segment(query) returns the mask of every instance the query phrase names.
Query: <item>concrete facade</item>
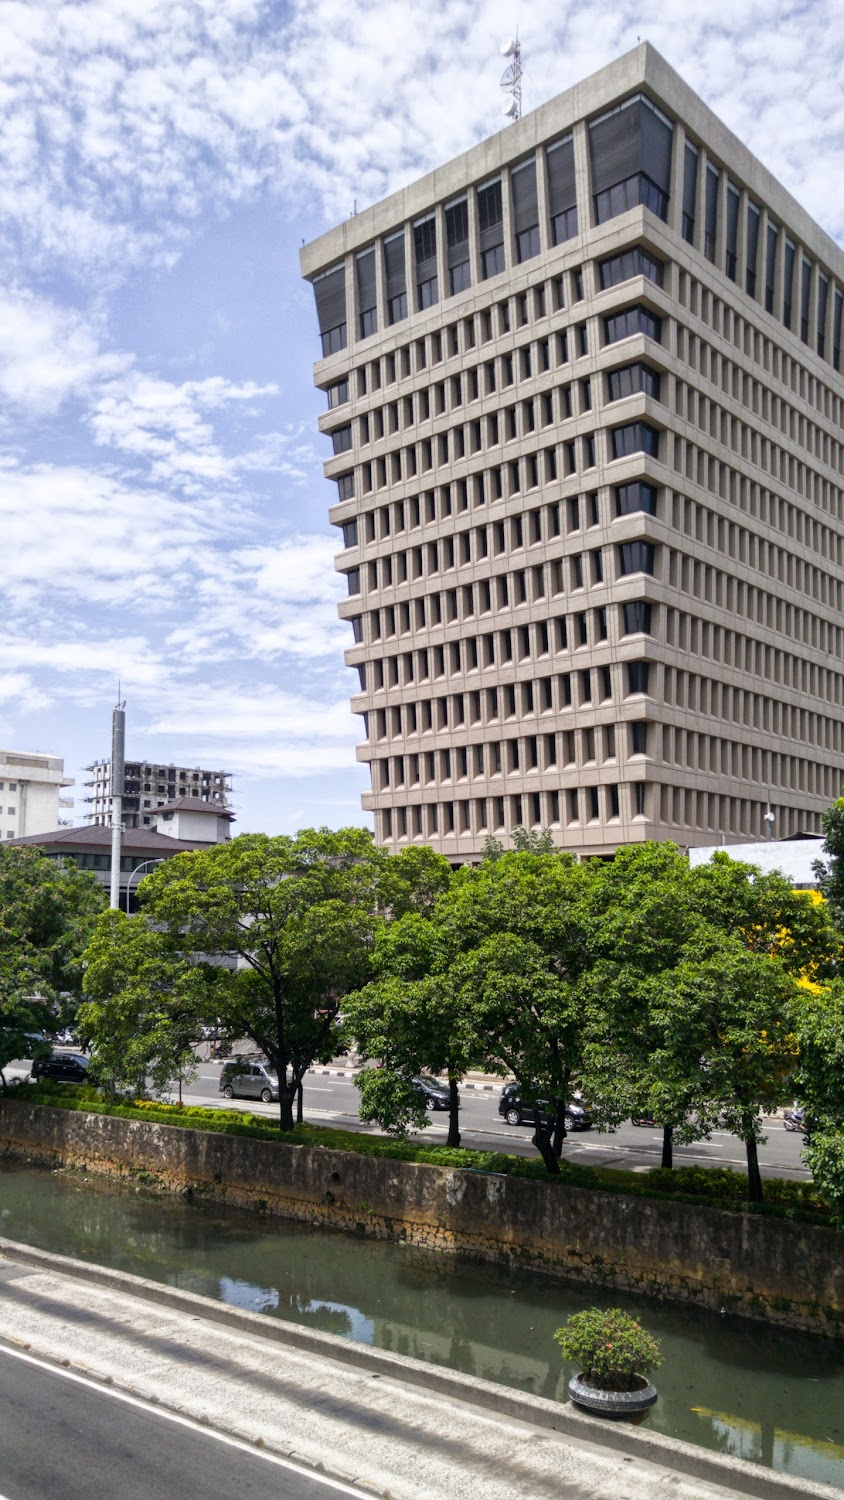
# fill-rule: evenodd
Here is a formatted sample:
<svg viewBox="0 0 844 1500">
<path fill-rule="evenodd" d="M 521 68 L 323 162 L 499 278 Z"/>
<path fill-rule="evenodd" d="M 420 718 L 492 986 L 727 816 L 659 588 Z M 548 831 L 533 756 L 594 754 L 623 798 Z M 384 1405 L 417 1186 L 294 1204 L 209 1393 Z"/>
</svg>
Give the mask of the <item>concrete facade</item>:
<svg viewBox="0 0 844 1500">
<path fill-rule="evenodd" d="M 506 836 L 516 825 L 551 829 L 559 846 L 599 855 L 635 839 L 670 838 L 685 846 L 764 837 L 769 803 L 778 837 L 813 831 L 844 779 L 842 419 L 841 337 L 844 255 L 647 43 L 432 174 L 351 219 L 301 250 L 302 273 L 314 284 L 325 350 L 314 375 L 330 406 L 319 425 L 335 449 L 324 470 L 339 488 L 330 519 L 344 531 L 337 566 L 349 583 L 340 611 L 355 633 L 345 659 L 360 677 L 352 705 L 366 724 L 358 755 L 371 769 L 376 840 L 392 848 L 425 841 L 455 860 L 477 858 L 487 835 Z M 612 153 L 630 156 L 630 140 L 602 148 L 615 111 L 642 133 L 644 165 L 649 131 L 670 141 L 661 185 L 643 170 L 612 182 Z M 574 201 L 561 207 L 553 147 L 570 153 Z M 490 188 L 500 184 L 500 243 L 491 251 Z"/>
<path fill-rule="evenodd" d="M 31 752 L 0 750 L 0 838 L 4 841 L 54 830 L 60 821 L 60 809 L 73 807 L 73 800 L 60 795 L 61 789 L 75 785 L 73 779 L 64 776 L 64 762 L 61 757 Z"/>
</svg>

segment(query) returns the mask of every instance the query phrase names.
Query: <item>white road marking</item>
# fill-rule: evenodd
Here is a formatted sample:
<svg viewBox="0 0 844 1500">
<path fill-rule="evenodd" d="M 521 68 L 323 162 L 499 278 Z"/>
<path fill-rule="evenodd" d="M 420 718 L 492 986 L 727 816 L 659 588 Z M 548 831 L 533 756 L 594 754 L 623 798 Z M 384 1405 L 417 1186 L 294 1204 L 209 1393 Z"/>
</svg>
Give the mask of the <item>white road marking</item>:
<svg viewBox="0 0 844 1500">
<path fill-rule="evenodd" d="M 227 1434 L 120 1390 L 28 1354 L 0 1344 L 0 1353 L 81 1385 L 101 1395 L 139 1409 L 147 1414 L 162 1419 L 313 1481 L 314 1483 L 359 1500 L 371 1500 L 371 1494 L 319 1473 L 303 1465 L 253 1445 L 246 1441 Z"/>
</svg>

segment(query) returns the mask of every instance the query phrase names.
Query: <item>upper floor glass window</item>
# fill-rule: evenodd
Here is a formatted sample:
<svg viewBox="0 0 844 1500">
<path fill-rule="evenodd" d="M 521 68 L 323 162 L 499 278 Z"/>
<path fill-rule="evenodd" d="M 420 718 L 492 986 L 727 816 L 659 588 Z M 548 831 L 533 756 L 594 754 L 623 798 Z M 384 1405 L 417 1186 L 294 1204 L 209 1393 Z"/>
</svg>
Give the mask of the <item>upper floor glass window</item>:
<svg viewBox="0 0 844 1500">
<path fill-rule="evenodd" d="M 612 370 L 607 372 L 608 402 L 614 402 L 634 394 L 644 394 L 660 401 L 660 373 L 646 364 L 639 362 Z"/>
<path fill-rule="evenodd" d="M 682 220 L 682 236 L 688 243 L 694 244 L 695 232 L 698 164 L 699 158 L 697 149 L 687 140 L 684 151 L 684 174 Z"/>
<path fill-rule="evenodd" d="M 349 388 L 347 379 L 344 379 L 328 387 L 326 391 L 327 403 L 329 409 L 333 409 L 347 402 L 349 398 Z"/>
<path fill-rule="evenodd" d="M 500 178 L 476 189 L 479 231 L 479 243 L 482 279 L 486 279 L 505 270 L 502 193 Z"/>
<path fill-rule="evenodd" d="M 618 517 L 638 512 L 643 512 L 653 515 L 657 515 L 657 490 L 655 486 L 639 481 L 626 484 L 616 487 L 615 492 L 616 513 Z"/>
<path fill-rule="evenodd" d="M 408 314 L 406 282 L 405 249 L 405 235 L 403 230 L 384 241 L 383 248 L 388 323 L 392 325 L 406 318 Z"/>
<path fill-rule="evenodd" d="M 661 318 L 642 305 L 636 305 L 607 316 L 604 321 L 605 329 L 605 343 L 611 344 L 641 333 L 657 342 L 661 342 Z"/>
<path fill-rule="evenodd" d="M 449 294 L 453 295 L 468 288 L 471 284 L 469 246 L 468 200 L 464 197 L 446 206 L 444 212 L 446 239 L 446 254 L 449 283 Z"/>
<path fill-rule="evenodd" d="M 615 428 L 611 431 L 612 459 L 619 459 L 640 452 L 655 458 L 659 457 L 659 431 L 645 422 L 635 422 Z"/>
<path fill-rule="evenodd" d="M 709 260 L 714 262 L 716 253 L 718 214 L 718 205 L 720 186 L 720 171 L 711 163 L 707 165 L 705 188 L 704 234 L 704 253 Z"/>
<path fill-rule="evenodd" d="M 545 153 L 547 181 L 547 201 L 552 243 L 557 246 L 576 236 L 578 229 L 578 222 L 573 137 L 569 136 L 547 147 Z"/>
<path fill-rule="evenodd" d="M 413 225 L 415 270 L 417 295 L 417 307 L 421 310 L 436 304 L 439 299 L 437 274 L 436 217 L 432 214 L 417 222 Z"/>
<path fill-rule="evenodd" d="M 521 263 L 539 254 L 540 248 L 536 170 L 535 158 L 511 170 L 510 177 L 512 210 L 517 262 Z"/>
<path fill-rule="evenodd" d="M 638 94 L 588 125 L 595 221 L 599 224 L 639 204 L 644 205 L 662 219 L 666 218 L 670 187 L 673 126 L 664 114 L 643 94 Z"/>
<path fill-rule="evenodd" d="M 661 287 L 663 280 L 663 263 L 640 246 L 635 246 L 602 261 L 600 265 L 601 290 L 605 290 L 641 274 Z"/>
<path fill-rule="evenodd" d="M 347 347 L 347 323 L 346 312 L 345 265 L 341 264 L 315 278 L 313 285 L 324 357 Z"/>
<path fill-rule="evenodd" d="M 356 285 L 358 304 L 359 330 L 359 338 L 369 337 L 377 331 L 377 304 L 375 248 L 371 248 L 355 256 Z"/>
</svg>

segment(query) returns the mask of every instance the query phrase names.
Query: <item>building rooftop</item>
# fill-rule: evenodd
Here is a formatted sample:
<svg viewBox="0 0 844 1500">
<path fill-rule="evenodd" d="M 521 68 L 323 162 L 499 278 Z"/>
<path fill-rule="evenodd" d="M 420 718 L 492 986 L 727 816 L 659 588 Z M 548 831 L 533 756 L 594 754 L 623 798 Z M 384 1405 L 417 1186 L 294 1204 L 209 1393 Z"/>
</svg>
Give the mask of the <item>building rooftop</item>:
<svg viewBox="0 0 844 1500">
<path fill-rule="evenodd" d="M 227 819 L 231 822 L 235 820 L 235 814 L 225 806 L 200 798 L 186 795 L 174 799 L 149 809 L 149 816 L 156 816 L 164 813 L 185 812 L 204 814 Z"/>
<path fill-rule="evenodd" d="M 45 833 L 20 837 L 8 841 L 8 845 L 27 846 L 40 846 L 53 852 L 62 848 L 77 852 L 96 852 L 111 848 L 111 829 L 100 825 L 91 825 L 86 827 L 61 828 Z M 126 829 L 123 834 L 122 849 L 124 854 L 158 852 L 171 857 L 175 853 L 204 849 L 207 843 L 198 841 L 178 840 L 148 829 Z"/>
</svg>

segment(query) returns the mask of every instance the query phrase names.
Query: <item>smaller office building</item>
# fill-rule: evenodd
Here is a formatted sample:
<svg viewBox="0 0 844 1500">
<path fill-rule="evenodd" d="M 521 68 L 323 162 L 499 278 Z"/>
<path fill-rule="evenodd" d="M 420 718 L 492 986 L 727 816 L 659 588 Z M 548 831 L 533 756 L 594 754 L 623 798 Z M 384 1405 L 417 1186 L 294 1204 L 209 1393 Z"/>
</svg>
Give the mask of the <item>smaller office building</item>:
<svg viewBox="0 0 844 1500">
<path fill-rule="evenodd" d="M 60 795 L 61 789 L 74 785 L 73 779 L 64 776 L 64 762 L 61 757 L 39 753 L 0 749 L 0 837 L 4 842 L 26 836 L 43 833 L 55 828 L 60 823 L 59 808 L 72 808 L 73 800 Z"/>
</svg>

